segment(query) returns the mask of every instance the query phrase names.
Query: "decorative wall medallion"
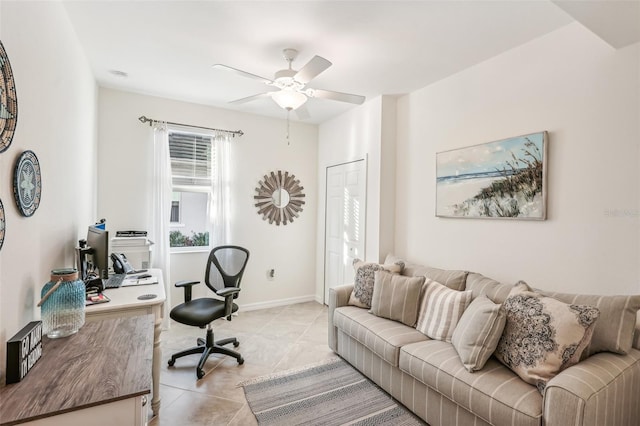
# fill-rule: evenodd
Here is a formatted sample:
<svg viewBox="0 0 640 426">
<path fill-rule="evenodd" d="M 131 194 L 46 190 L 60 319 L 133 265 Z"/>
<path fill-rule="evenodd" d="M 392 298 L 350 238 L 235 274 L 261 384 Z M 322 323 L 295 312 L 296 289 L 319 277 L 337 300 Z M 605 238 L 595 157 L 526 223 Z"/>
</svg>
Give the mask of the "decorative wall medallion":
<svg viewBox="0 0 640 426">
<path fill-rule="evenodd" d="M 0 153 L 8 149 L 12 141 L 16 126 L 17 116 L 17 102 L 15 86 L 12 70 L 2 42 L 0 40 Z"/>
<path fill-rule="evenodd" d="M 300 181 L 296 179 L 294 175 L 288 172 L 276 171 L 264 176 L 255 190 L 257 194 L 254 198 L 256 202 L 254 206 L 258 208 L 258 214 L 263 216 L 263 220 L 269 220 L 270 224 L 274 223 L 279 226 L 282 221 L 283 226 L 293 221 L 303 209 L 305 194 L 302 192 L 304 188 L 300 185 Z"/>
<path fill-rule="evenodd" d="M 5 214 L 3 204 L 1 199 L 0 202 L 0 249 L 1 251 L 3 245 L 5 234 L 6 225 Z"/>
<path fill-rule="evenodd" d="M 33 151 L 28 150 L 22 153 L 18 159 L 14 173 L 14 195 L 21 214 L 28 217 L 33 215 L 40 203 L 41 195 L 41 175 L 40 166 L 37 157 Z"/>
</svg>

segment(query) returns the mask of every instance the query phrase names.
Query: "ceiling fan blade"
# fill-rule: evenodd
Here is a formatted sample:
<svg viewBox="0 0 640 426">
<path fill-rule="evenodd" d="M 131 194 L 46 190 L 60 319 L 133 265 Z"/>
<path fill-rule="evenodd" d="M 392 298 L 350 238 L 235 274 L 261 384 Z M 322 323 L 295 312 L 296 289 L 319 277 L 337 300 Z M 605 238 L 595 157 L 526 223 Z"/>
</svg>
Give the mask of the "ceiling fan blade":
<svg viewBox="0 0 640 426">
<path fill-rule="evenodd" d="M 234 104 L 239 105 L 237 104 L 242 104 L 256 100 L 263 98 L 271 97 L 272 92 L 267 92 L 255 95 L 254 95 L 229 102 L 229 104 Z"/>
<path fill-rule="evenodd" d="M 214 64 L 211 68 L 215 68 L 233 72 L 241 76 L 250 78 L 261 81 L 265 84 L 272 84 L 273 82 L 272 80 L 241 70 L 226 65 L 220 64 Z"/>
<path fill-rule="evenodd" d="M 310 89 L 307 94 L 308 96 L 318 98 L 327 99 L 344 102 L 356 104 L 362 104 L 366 100 L 365 96 L 344 93 L 319 89 Z"/>
<path fill-rule="evenodd" d="M 295 80 L 303 84 L 307 83 L 332 65 L 332 63 L 326 59 L 322 57 L 316 55 L 301 69 L 297 73 L 294 77 Z"/>
<path fill-rule="evenodd" d="M 305 103 L 295 110 L 296 115 L 298 119 L 303 120 L 308 119 L 311 117 Z"/>
</svg>

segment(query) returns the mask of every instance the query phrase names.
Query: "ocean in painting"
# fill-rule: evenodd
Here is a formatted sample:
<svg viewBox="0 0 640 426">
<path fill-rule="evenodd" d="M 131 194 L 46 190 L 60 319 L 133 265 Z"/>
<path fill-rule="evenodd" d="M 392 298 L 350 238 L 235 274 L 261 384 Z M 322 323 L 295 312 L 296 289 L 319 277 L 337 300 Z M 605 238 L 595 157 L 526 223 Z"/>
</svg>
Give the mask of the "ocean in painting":
<svg viewBox="0 0 640 426">
<path fill-rule="evenodd" d="M 545 210 L 543 188 L 544 171 L 545 133 L 533 134 L 437 154 L 437 216 L 454 217 L 484 217 L 507 218 L 545 219 Z"/>
</svg>

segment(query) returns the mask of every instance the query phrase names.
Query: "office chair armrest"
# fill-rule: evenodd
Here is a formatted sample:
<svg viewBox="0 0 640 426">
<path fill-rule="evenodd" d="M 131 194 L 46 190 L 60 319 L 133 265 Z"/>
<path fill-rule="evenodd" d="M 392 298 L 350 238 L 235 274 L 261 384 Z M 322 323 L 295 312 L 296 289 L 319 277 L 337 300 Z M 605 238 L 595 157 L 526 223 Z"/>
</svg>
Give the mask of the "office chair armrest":
<svg viewBox="0 0 640 426">
<path fill-rule="evenodd" d="M 184 281 L 179 281 L 175 283 L 175 287 L 183 287 L 184 289 L 184 301 L 187 302 L 191 301 L 192 297 L 192 286 L 200 283 L 200 281 L 196 281 L 182 280 Z"/>
<path fill-rule="evenodd" d="M 216 294 L 223 297 L 227 297 L 229 295 L 234 295 L 240 292 L 241 289 L 237 287 L 224 287 L 226 288 L 217 291 Z"/>
<path fill-rule="evenodd" d="M 231 318 L 233 307 L 233 302 L 234 296 L 240 292 L 240 288 L 236 287 L 227 287 L 217 291 L 216 294 L 225 298 L 225 316 L 229 322 Z"/>
</svg>

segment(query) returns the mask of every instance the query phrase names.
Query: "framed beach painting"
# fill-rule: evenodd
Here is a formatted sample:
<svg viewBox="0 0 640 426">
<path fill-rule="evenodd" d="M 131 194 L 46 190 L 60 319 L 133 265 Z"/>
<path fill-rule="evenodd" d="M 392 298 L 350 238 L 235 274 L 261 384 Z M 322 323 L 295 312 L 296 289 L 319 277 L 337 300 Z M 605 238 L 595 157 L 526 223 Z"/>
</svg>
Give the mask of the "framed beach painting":
<svg viewBox="0 0 640 426">
<path fill-rule="evenodd" d="M 546 220 L 547 131 L 535 133 L 443 152 L 436 153 L 436 217 L 538 220 Z"/>
</svg>

